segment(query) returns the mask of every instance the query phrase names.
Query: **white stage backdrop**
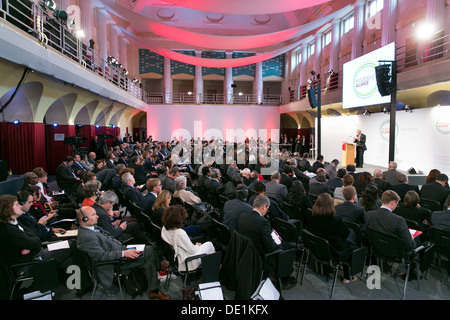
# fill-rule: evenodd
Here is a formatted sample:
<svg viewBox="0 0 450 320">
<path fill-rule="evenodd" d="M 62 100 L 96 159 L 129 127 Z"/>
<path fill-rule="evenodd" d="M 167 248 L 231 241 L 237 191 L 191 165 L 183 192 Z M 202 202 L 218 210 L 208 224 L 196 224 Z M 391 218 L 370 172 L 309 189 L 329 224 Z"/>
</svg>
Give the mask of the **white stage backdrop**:
<svg viewBox="0 0 450 320">
<path fill-rule="evenodd" d="M 414 112 L 396 111 L 396 135 L 395 160 L 398 164 L 398 168 L 405 171 L 412 167 L 417 171 L 422 171 L 425 175 L 432 169 L 436 168 L 445 173 L 450 175 L 450 106 L 412 110 Z M 342 162 L 342 141 L 351 142 L 357 128 L 361 128 L 362 132 L 367 135 L 367 150 L 364 155 L 365 163 L 383 167 L 387 167 L 389 158 L 389 140 L 390 118 L 389 114 L 377 113 L 369 116 L 359 115 L 350 116 L 328 117 L 322 118 L 322 145 L 321 150 L 327 162 L 335 158 Z"/>
<path fill-rule="evenodd" d="M 230 141 L 244 141 L 246 137 L 251 138 L 255 138 L 259 137 L 265 141 L 268 138 L 275 142 L 279 142 L 280 116 L 278 107 L 266 106 L 216 105 L 165 105 L 157 106 L 149 105 L 147 113 L 147 135 L 151 135 L 155 141 L 171 141 L 173 137 L 180 139 L 202 138 L 211 139 L 211 137 L 224 139 Z"/>
</svg>

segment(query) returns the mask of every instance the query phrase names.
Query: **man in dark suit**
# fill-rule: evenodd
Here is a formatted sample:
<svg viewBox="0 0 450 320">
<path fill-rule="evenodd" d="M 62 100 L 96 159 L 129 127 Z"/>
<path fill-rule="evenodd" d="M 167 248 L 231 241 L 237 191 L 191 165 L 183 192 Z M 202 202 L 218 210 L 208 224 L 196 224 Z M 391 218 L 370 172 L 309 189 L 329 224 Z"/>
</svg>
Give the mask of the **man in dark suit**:
<svg viewBox="0 0 450 320">
<path fill-rule="evenodd" d="M 124 262 L 119 267 L 121 271 L 133 269 L 139 269 L 143 271 L 148 284 L 148 297 L 152 299 L 169 300 L 171 297 L 159 290 L 159 282 L 157 274 L 158 270 L 167 268 L 167 262 L 162 264 L 159 259 L 156 252 L 152 246 L 145 246 L 144 251 L 139 251 L 134 248 L 129 249 L 119 241 L 115 239 L 108 233 L 102 229 L 98 229 L 97 224 L 98 217 L 94 208 L 90 207 L 82 207 L 79 211 L 78 215 L 80 226 L 78 230 L 77 245 L 78 250 L 85 252 L 90 258 L 94 262 L 121 260 Z M 97 268 L 100 281 L 105 288 L 110 288 L 113 282 L 114 265 L 105 265 Z"/>
<path fill-rule="evenodd" d="M 77 188 L 79 183 L 81 183 L 80 179 L 71 168 L 73 164 L 73 157 L 69 156 L 56 168 L 56 180 L 59 188 L 69 192 L 75 192 Z"/>
<path fill-rule="evenodd" d="M 356 189 L 352 186 L 346 186 L 343 190 L 343 194 L 345 201 L 340 204 L 335 206 L 336 214 L 337 216 L 341 216 L 344 219 L 357 223 L 362 226 L 366 225 L 365 224 L 365 215 L 366 213 L 364 208 L 355 204 L 355 201 L 357 196 Z"/>
<path fill-rule="evenodd" d="M 422 186 L 420 194 L 421 198 L 423 198 L 437 201 L 441 204 L 443 208 L 448 196 L 450 195 L 450 190 L 445 187 L 448 181 L 448 175 L 441 173 L 436 178 L 435 182 L 428 183 Z"/>
<path fill-rule="evenodd" d="M 115 169 L 115 165 L 116 157 L 114 153 L 112 152 L 107 152 L 106 155 L 106 167 L 111 169 Z"/>
<path fill-rule="evenodd" d="M 431 216 L 431 225 L 445 230 L 450 231 L 450 194 L 447 198 L 447 200 L 448 206 L 446 210 L 433 212 Z"/>
<path fill-rule="evenodd" d="M 272 228 L 269 221 L 264 217 L 269 209 L 270 201 L 267 196 L 262 195 L 258 195 L 253 202 L 253 210 L 241 214 L 238 221 L 237 230 L 239 233 L 251 239 L 261 256 L 265 256 L 265 253 L 270 253 L 276 250 L 277 246 L 272 237 Z"/>
<path fill-rule="evenodd" d="M 306 152 L 304 153 L 303 154 L 302 158 L 300 161 L 298 165 L 300 170 L 303 171 L 313 172 L 312 166 L 311 165 L 308 159 L 309 158 L 309 154 Z"/>
<path fill-rule="evenodd" d="M 287 164 L 286 164 L 283 169 L 283 171 L 281 174 L 280 184 L 284 185 L 289 190 L 293 182 L 293 178 L 294 172 L 291 166 Z"/>
<path fill-rule="evenodd" d="M 346 174 L 347 172 L 345 168 L 341 168 L 337 170 L 337 175 L 335 178 L 329 179 L 328 183 L 327 183 L 330 189 L 334 192 L 334 190 L 338 187 L 342 187 L 343 185 L 343 178 Z"/>
<path fill-rule="evenodd" d="M 200 187 L 204 187 L 206 182 L 210 179 L 210 167 L 206 165 L 202 167 L 202 172 L 201 176 L 200 174 L 197 182 L 197 186 Z"/>
<path fill-rule="evenodd" d="M 312 168 L 312 172 L 316 173 L 319 168 L 321 168 L 325 169 L 325 167 L 323 163 L 324 161 L 324 156 L 322 155 L 318 155 L 315 162 L 313 163 Z"/>
<path fill-rule="evenodd" d="M 271 179 L 266 185 L 266 195 L 269 197 L 274 199 L 280 204 L 287 199 L 288 191 L 285 185 L 284 185 L 280 183 L 281 179 L 281 174 L 278 172 L 276 172 L 272 174 Z"/>
<path fill-rule="evenodd" d="M 366 227 L 368 231 L 373 230 L 387 235 L 393 237 L 400 238 L 406 251 L 411 251 L 418 245 L 412 238 L 407 224 L 404 218 L 393 213 L 400 201 L 400 198 L 395 191 L 389 190 L 384 192 L 381 199 L 382 203 L 381 207 L 377 210 L 367 212 L 366 217 Z"/>
<path fill-rule="evenodd" d="M 134 186 L 135 182 L 135 180 L 133 176 L 130 172 L 127 172 L 122 175 L 122 188 L 123 194 L 125 199 L 127 199 L 141 208 L 142 204 L 143 196 L 141 192 Z"/>
<path fill-rule="evenodd" d="M 391 189 L 391 185 L 388 181 L 381 179 L 383 178 L 383 174 L 381 170 L 382 169 L 375 169 L 373 173 L 374 181 L 374 182 L 377 186 L 379 190 L 379 195 L 381 196 L 384 191 L 389 190 Z"/>
<path fill-rule="evenodd" d="M 327 193 L 331 195 L 332 196 L 334 196 L 334 193 L 329 187 L 326 183 L 326 173 L 323 171 L 319 171 L 316 177 L 316 181 L 314 182 L 309 184 L 309 193 L 307 193 L 314 196 L 318 196 L 322 193 Z"/>
<path fill-rule="evenodd" d="M 392 186 L 391 189 L 397 193 L 400 197 L 402 202 L 407 192 L 411 190 L 417 192 L 419 195 L 419 187 L 416 185 L 410 185 L 408 179 L 406 175 L 402 173 L 399 173 L 397 177 L 399 184 Z"/>
<path fill-rule="evenodd" d="M 364 153 L 367 149 L 366 144 L 366 135 L 362 133 L 360 129 L 357 129 L 357 134 L 354 138 L 354 143 L 356 143 L 356 167 L 362 168 L 363 167 L 364 157 Z"/>
<path fill-rule="evenodd" d="M 154 203 L 158 195 L 161 191 L 162 190 L 162 186 L 161 181 L 157 178 L 151 178 L 147 180 L 146 184 L 146 188 L 148 192 L 143 198 L 141 203 L 141 207 L 144 212 L 148 215 L 150 215 Z"/>
<path fill-rule="evenodd" d="M 71 167 L 72 169 L 79 178 L 80 176 L 83 172 L 87 171 L 80 162 L 81 158 L 80 155 L 76 154 L 73 158 L 74 159 L 73 163 Z"/>
<path fill-rule="evenodd" d="M 398 184 L 398 177 L 397 177 L 400 172 L 396 170 L 397 168 L 397 163 L 394 161 L 390 161 L 388 166 L 388 170 L 383 172 L 383 180 L 384 180 L 388 181 L 391 185 L 395 185 Z"/>
<path fill-rule="evenodd" d="M 228 226 L 231 232 L 236 229 L 239 217 L 242 213 L 252 211 L 252 206 L 247 203 L 246 200 L 248 196 L 248 187 L 244 184 L 238 184 L 236 187 L 235 198 L 231 200 L 226 201 L 223 208 L 223 223 Z"/>
<path fill-rule="evenodd" d="M 134 169 L 134 175 L 137 185 L 140 185 L 145 184 L 148 179 L 151 175 L 143 164 L 143 160 L 141 160 L 138 156 L 134 156 L 130 158 L 130 163 L 129 167 Z"/>
</svg>

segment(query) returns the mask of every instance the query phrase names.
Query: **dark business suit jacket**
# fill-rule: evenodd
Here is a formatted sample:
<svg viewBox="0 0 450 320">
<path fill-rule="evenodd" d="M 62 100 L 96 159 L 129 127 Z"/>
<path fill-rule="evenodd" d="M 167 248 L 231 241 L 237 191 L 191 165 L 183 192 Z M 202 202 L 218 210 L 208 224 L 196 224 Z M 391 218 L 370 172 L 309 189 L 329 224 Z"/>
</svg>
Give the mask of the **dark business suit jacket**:
<svg viewBox="0 0 450 320">
<path fill-rule="evenodd" d="M 123 185 L 123 189 L 122 189 L 124 197 L 124 198 L 129 200 L 133 203 L 140 207 L 142 206 L 142 202 L 143 196 L 141 192 L 133 186 L 127 185 Z"/>
<path fill-rule="evenodd" d="M 391 188 L 391 190 L 395 191 L 401 198 L 402 202 L 407 192 L 412 190 L 413 191 L 417 192 L 420 196 L 420 192 L 419 189 L 417 185 L 412 185 L 403 183 L 401 184 L 393 185 Z"/>
<path fill-rule="evenodd" d="M 309 194 L 317 196 L 323 193 L 327 193 L 331 195 L 332 196 L 334 196 L 334 192 L 331 190 L 327 184 L 323 184 L 318 182 L 314 182 L 309 185 Z"/>
<path fill-rule="evenodd" d="M 272 252 L 276 250 L 277 246 L 273 239 L 271 235 L 272 229 L 269 221 L 260 215 L 258 211 L 252 210 L 252 211 L 241 214 L 238 221 L 237 231 L 241 234 L 251 239 L 255 245 L 256 248 L 262 257 L 266 253 Z"/>
<path fill-rule="evenodd" d="M 75 172 L 63 162 L 57 167 L 56 172 L 56 180 L 59 188 L 66 190 L 73 191 L 75 191 L 78 186 L 78 185 Z"/>
<path fill-rule="evenodd" d="M 450 231 L 450 209 L 446 209 L 448 210 L 440 211 L 436 211 L 432 213 L 431 218 L 431 225 L 445 230 Z"/>
<path fill-rule="evenodd" d="M 422 186 L 420 193 L 421 198 L 424 198 L 437 201 L 441 203 L 442 207 L 443 206 L 447 198 L 450 193 L 450 189 L 447 189 L 437 182 L 432 182 L 426 184 Z"/>
<path fill-rule="evenodd" d="M 383 233 L 389 236 L 398 238 L 402 240 L 405 249 L 409 251 L 415 248 L 415 243 L 412 238 L 407 224 L 404 218 L 391 212 L 392 211 L 382 207 L 377 210 L 367 212 L 366 217 L 366 226 L 367 230 L 374 230 L 378 232 Z"/>
<path fill-rule="evenodd" d="M 41 242 L 37 235 L 30 230 L 19 223 L 18 225 L 13 225 L 9 223 L 0 223 L 0 257 L 4 260 L 6 264 L 11 265 L 28 262 L 32 260 L 34 256 L 40 252 L 41 246 Z M 31 252 L 25 256 L 20 253 L 23 249 L 27 249 Z M 23 231 L 20 230 L 19 226 L 23 227 Z"/>
<path fill-rule="evenodd" d="M 153 205 L 156 199 L 155 195 L 149 192 L 148 192 L 143 198 L 141 202 L 141 207 L 145 214 L 150 215 L 152 210 Z"/>
<path fill-rule="evenodd" d="M 365 215 L 366 213 L 364 208 L 353 203 L 349 201 L 346 201 L 341 204 L 335 206 L 336 214 L 336 215 L 341 217 L 346 220 L 349 220 L 358 224 L 363 225 L 365 224 Z"/>
<path fill-rule="evenodd" d="M 392 169 L 391 170 L 385 171 L 383 173 L 383 178 L 381 179 L 388 181 L 392 186 L 398 184 L 399 184 L 397 176 L 400 172 L 396 170 Z"/>
<path fill-rule="evenodd" d="M 252 206 L 246 202 L 240 199 L 231 199 L 233 200 L 226 201 L 224 205 L 223 212 L 223 223 L 228 226 L 231 232 L 236 229 L 239 217 L 243 213 L 248 212 L 252 210 Z"/>
</svg>

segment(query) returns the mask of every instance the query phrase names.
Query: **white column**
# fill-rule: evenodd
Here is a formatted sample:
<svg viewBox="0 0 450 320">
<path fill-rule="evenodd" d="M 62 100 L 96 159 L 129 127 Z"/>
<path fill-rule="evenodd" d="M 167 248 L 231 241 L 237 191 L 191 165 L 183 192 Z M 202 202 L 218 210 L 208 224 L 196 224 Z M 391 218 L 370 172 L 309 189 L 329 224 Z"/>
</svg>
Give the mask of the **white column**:
<svg viewBox="0 0 450 320">
<path fill-rule="evenodd" d="M 232 103 L 233 89 L 231 86 L 233 83 L 233 71 L 232 67 L 229 67 L 225 69 L 225 75 L 224 88 L 225 100 L 227 104 L 231 104 Z M 232 52 L 225 52 L 226 56 L 226 59 L 232 59 Z"/>
<path fill-rule="evenodd" d="M 85 35 L 85 41 L 89 46 L 89 40 L 92 39 L 92 8 L 89 0 L 79 0 L 80 13 L 81 25 L 81 29 L 84 31 Z"/>
<path fill-rule="evenodd" d="M 119 61 L 123 66 L 123 68 L 128 70 L 128 56 L 127 52 L 128 42 L 125 37 L 119 37 L 118 40 L 118 56 L 117 58 Z M 137 56 L 136 60 L 140 59 Z"/>
<path fill-rule="evenodd" d="M 322 52 L 322 37 L 323 33 L 321 32 L 317 32 L 315 35 L 314 46 L 315 44 L 315 49 L 313 68 L 316 73 L 321 74 L 321 70 Z"/>
<path fill-rule="evenodd" d="M 364 12 L 365 0 L 357 0 L 354 5 L 354 24 L 352 42 L 352 51 L 351 58 L 352 60 L 359 57 L 363 54 L 364 27 Z"/>
<path fill-rule="evenodd" d="M 329 68 L 335 71 L 335 72 L 339 72 L 340 67 L 339 64 L 340 41 L 340 31 L 341 21 L 343 21 L 339 18 L 340 19 L 333 19 L 332 24 L 332 36 L 330 52 L 329 64 Z"/>
<path fill-rule="evenodd" d="M 436 31 L 442 30 L 445 26 L 445 0 L 428 0 L 427 2 L 426 17 L 426 22 L 433 25 Z"/>
<path fill-rule="evenodd" d="M 164 57 L 164 79 L 163 77 L 164 85 L 165 99 L 165 103 L 172 103 L 172 96 L 173 92 L 171 74 L 171 61 L 168 57 Z"/>
<path fill-rule="evenodd" d="M 255 66 L 255 77 L 253 85 L 253 89 L 256 103 L 258 104 L 262 104 L 263 94 L 263 86 L 262 67 L 262 62 L 258 62 Z"/>
<path fill-rule="evenodd" d="M 108 25 L 110 32 L 110 40 L 109 38 L 110 44 L 110 50 L 109 55 L 113 56 L 114 58 L 118 59 L 119 63 L 121 63 L 123 64 L 121 57 L 119 57 L 119 43 L 118 34 L 117 30 L 115 26 L 111 24 L 108 24 Z"/>
<path fill-rule="evenodd" d="M 285 53 L 284 57 L 285 61 L 284 68 L 284 79 L 282 83 L 282 94 L 283 102 L 289 102 L 289 92 L 290 80 L 292 72 L 291 70 L 292 68 L 292 51 L 288 51 L 290 52 Z"/>
<path fill-rule="evenodd" d="M 201 104 L 203 100 L 203 85 L 202 70 L 202 66 L 195 66 L 194 90 L 195 95 L 197 104 Z M 195 56 L 201 58 L 202 51 L 195 51 Z"/>
<path fill-rule="evenodd" d="M 307 73 L 307 58 L 308 60 L 307 51 L 307 45 L 305 42 L 302 46 L 301 50 L 302 52 L 302 58 L 300 68 L 299 81 L 299 85 L 302 86 L 307 84 L 307 80 L 309 79 Z"/>
<path fill-rule="evenodd" d="M 97 8 L 96 11 L 97 27 L 96 31 L 97 35 L 97 39 L 98 53 L 99 55 L 97 63 L 104 69 L 106 65 L 105 62 L 107 58 L 107 40 L 106 33 L 107 35 L 106 13 L 101 9 Z M 103 59 L 105 61 L 100 61 Z"/>
<path fill-rule="evenodd" d="M 397 0 L 384 0 L 382 15 L 380 26 L 382 29 L 382 34 L 381 45 L 384 46 L 396 41 L 396 35 L 397 13 Z"/>
</svg>

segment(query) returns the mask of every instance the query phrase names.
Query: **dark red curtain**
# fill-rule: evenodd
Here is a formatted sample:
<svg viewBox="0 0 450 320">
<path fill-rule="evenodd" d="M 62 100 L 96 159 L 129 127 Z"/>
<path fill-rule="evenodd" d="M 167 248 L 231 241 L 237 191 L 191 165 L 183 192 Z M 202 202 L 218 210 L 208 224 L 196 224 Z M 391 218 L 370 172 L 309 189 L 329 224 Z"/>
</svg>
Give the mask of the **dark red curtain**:
<svg viewBox="0 0 450 320">
<path fill-rule="evenodd" d="M 0 125 L 0 155 L 1 159 L 7 161 L 8 166 L 8 170 L 11 169 L 13 174 L 23 174 L 32 170 L 36 167 L 43 167 L 46 171 L 46 155 L 45 132 L 45 126 L 41 123 L 20 123 L 16 125 L 6 122 L 2 122 Z"/>
<path fill-rule="evenodd" d="M 64 143 L 63 139 L 76 136 L 75 127 L 74 125 L 58 125 L 56 128 L 51 125 L 46 125 L 45 128 L 46 145 L 47 155 L 47 172 L 50 174 L 55 174 L 57 166 L 68 156 L 73 156 L 73 146 L 70 144 Z"/>
</svg>

